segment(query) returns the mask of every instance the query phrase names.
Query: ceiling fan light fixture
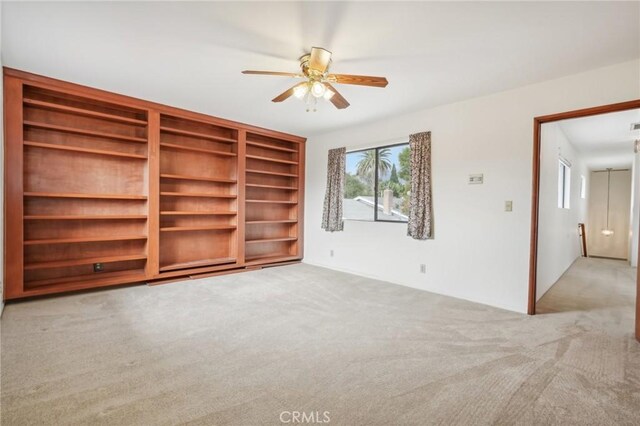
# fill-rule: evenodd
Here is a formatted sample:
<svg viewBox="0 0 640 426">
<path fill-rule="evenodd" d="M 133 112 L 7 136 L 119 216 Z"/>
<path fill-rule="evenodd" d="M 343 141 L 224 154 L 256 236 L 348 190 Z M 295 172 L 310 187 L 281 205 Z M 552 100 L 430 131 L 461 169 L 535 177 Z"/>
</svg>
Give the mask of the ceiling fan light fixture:
<svg viewBox="0 0 640 426">
<path fill-rule="evenodd" d="M 312 83 L 311 88 L 311 93 L 314 97 L 318 98 L 322 97 L 325 93 L 327 89 L 325 85 L 318 81 L 316 81 Z"/>
<path fill-rule="evenodd" d="M 308 93 L 309 89 L 308 85 L 307 84 L 303 84 L 296 87 L 295 87 L 294 91 L 294 95 L 296 98 L 301 99 Z"/>
</svg>

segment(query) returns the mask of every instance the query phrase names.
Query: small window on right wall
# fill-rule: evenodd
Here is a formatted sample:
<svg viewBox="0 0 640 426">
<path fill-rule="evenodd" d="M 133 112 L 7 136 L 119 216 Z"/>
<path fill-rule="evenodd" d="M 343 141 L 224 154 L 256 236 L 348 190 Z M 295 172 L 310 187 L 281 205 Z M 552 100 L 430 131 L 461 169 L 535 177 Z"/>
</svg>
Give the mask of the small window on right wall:
<svg viewBox="0 0 640 426">
<path fill-rule="evenodd" d="M 586 179 L 584 175 L 581 175 L 581 184 L 580 195 L 581 199 L 585 199 L 586 197 Z"/>
<path fill-rule="evenodd" d="M 569 163 L 563 159 L 559 159 L 558 176 L 558 208 L 570 209 L 571 167 Z"/>
</svg>

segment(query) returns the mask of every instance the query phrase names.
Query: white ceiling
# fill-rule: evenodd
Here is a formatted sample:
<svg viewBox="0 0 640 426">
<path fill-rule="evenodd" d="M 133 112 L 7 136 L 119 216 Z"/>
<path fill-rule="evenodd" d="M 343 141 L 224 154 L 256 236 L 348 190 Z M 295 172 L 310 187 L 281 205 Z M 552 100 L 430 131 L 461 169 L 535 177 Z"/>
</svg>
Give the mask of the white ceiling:
<svg viewBox="0 0 640 426">
<path fill-rule="evenodd" d="M 628 167 L 632 164 L 634 151 L 634 141 L 640 138 L 640 131 L 631 131 L 631 123 L 640 123 L 640 109 L 632 110 L 580 118 L 560 121 L 559 125 L 573 146 L 580 151 L 590 169 L 601 169 L 609 167 Z"/>
<path fill-rule="evenodd" d="M 79 2 L 58 3 L 2 2 L 2 57 L 4 65 L 218 116 L 306 136 L 458 100 L 474 97 L 640 57 L 640 2 L 555 2 L 399 3 L 293 2 L 273 3 L 113 2 L 109 3 Z M 317 113 L 306 113 L 301 101 L 293 99 L 277 105 L 269 100 L 295 83 L 287 78 L 240 75 L 242 69 L 298 71 L 297 58 L 312 46 L 321 46 L 333 51 L 333 72 L 386 76 L 390 83 L 386 89 L 340 86 L 339 90 L 352 104 L 347 110 L 337 111 L 329 104 L 322 104 Z"/>
</svg>

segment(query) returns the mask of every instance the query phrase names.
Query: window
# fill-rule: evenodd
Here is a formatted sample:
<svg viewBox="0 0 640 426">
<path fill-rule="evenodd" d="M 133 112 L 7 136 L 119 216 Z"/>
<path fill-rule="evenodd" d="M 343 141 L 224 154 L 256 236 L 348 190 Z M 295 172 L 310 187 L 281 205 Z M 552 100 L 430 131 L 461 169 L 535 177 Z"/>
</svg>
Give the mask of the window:
<svg viewBox="0 0 640 426">
<path fill-rule="evenodd" d="M 569 162 L 561 158 L 559 159 L 558 188 L 558 208 L 569 209 L 570 207 L 570 193 L 571 171 L 571 166 Z"/>
<path fill-rule="evenodd" d="M 580 197 L 581 199 L 585 199 L 586 197 L 586 179 L 584 175 L 581 175 L 581 182 Z"/>
<path fill-rule="evenodd" d="M 345 187 L 345 198 L 343 204 L 343 213 L 344 219 L 371 221 L 407 222 L 409 209 L 410 169 L 410 151 L 408 143 L 349 152 L 346 154 Z"/>
</svg>

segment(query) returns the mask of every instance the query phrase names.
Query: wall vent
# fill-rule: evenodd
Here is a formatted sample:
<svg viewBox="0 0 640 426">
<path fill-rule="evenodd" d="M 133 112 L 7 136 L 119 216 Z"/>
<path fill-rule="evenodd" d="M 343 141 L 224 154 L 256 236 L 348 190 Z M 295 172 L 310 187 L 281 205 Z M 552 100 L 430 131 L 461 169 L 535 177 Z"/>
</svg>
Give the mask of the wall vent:
<svg viewBox="0 0 640 426">
<path fill-rule="evenodd" d="M 640 130 L 640 122 L 636 123 L 632 123 L 631 126 L 631 130 L 633 131 Z"/>
</svg>

